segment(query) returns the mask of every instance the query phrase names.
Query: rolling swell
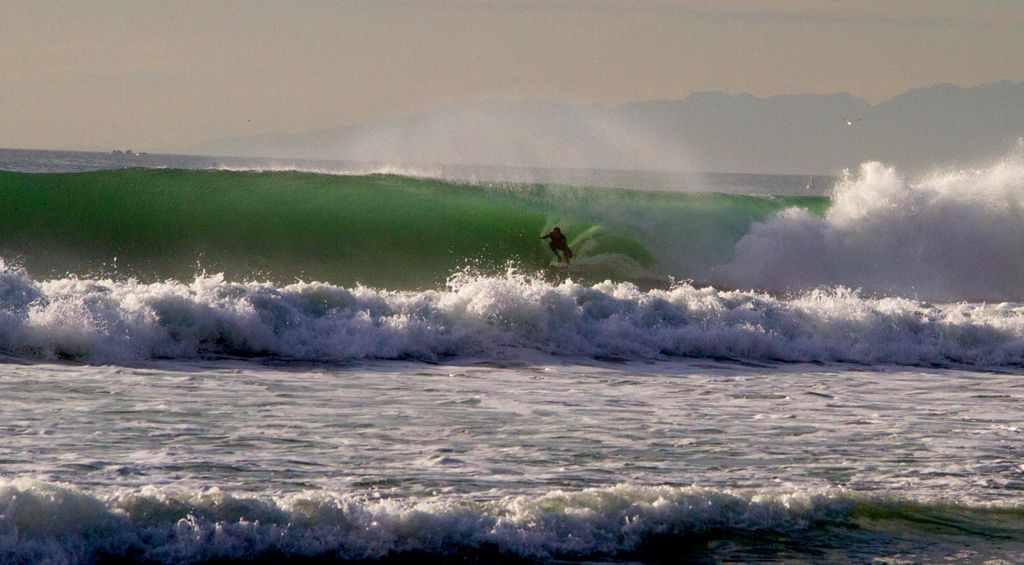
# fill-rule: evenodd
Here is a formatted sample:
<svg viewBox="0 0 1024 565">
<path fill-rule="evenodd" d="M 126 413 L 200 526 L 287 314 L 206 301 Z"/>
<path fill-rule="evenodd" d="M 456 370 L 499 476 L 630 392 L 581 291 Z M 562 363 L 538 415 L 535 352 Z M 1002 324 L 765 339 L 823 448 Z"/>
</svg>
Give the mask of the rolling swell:
<svg viewBox="0 0 1024 565">
<path fill-rule="evenodd" d="M 437 288 L 451 274 L 468 266 L 484 272 L 502 271 L 509 262 L 529 270 L 545 268 L 553 257 L 539 236 L 557 224 L 570 234 L 570 244 L 578 253 L 576 279 L 663 280 L 666 275 L 698 278 L 708 267 L 730 260 L 735 243 L 758 221 L 792 205 L 823 213 L 827 199 L 664 193 L 536 185 L 481 186 L 388 175 L 342 176 L 292 172 L 256 172 L 166 169 L 125 169 L 77 173 L 36 174 L 1 172 L 0 257 L 19 265 L 35 278 L 75 275 L 153 281 L 168 279 L 190 280 L 199 272 L 221 272 L 230 280 L 316 280 L 347 285 L 359 283 L 386 288 Z"/>
</svg>

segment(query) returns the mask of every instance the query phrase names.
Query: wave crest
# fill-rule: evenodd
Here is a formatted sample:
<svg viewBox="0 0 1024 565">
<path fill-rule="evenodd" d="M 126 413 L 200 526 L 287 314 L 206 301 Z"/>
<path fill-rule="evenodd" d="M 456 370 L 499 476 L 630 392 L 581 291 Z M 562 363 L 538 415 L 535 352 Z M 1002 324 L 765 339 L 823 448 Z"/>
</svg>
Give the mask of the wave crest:
<svg viewBox="0 0 1024 565">
<path fill-rule="evenodd" d="M 724 560 L 743 560 L 742 544 L 749 544 L 762 559 L 767 546 L 781 550 L 780 541 L 789 539 L 795 549 L 817 558 L 833 554 L 838 560 L 870 561 L 872 555 L 907 551 L 922 558 L 937 541 L 939 557 L 952 536 L 972 536 L 993 546 L 980 550 L 1003 557 L 1019 556 L 1020 506 L 975 506 L 857 494 L 835 488 L 747 493 L 696 487 L 620 485 L 574 491 L 554 491 L 538 496 L 517 495 L 485 500 L 449 496 L 409 499 L 320 491 L 274 496 L 231 494 L 215 488 L 203 491 L 172 491 L 155 487 L 93 494 L 68 486 L 23 479 L 0 481 L 0 560 L 4 563 L 91 563 L 107 559 L 165 563 L 299 559 L 313 557 L 350 560 L 434 556 L 463 557 L 472 562 L 653 555 L 658 562 L 683 559 L 679 551 L 696 553 L 707 540 L 726 539 Z M 911 545 L 900 547 L 899 532 L 918 531 Z M 660 557 L 657 541 L 670 540 Z"/>
</svg>

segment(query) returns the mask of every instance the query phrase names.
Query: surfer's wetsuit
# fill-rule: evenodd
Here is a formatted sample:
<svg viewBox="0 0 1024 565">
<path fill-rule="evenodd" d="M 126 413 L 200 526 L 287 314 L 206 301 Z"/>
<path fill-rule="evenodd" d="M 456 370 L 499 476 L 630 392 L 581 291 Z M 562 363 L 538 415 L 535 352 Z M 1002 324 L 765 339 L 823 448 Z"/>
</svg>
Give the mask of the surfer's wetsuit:
<svg viewBox="0 0 1024 565">
<path fill-rule="evenodd" d="M 555 227 L 551 232 L 542 237 L 542 239 L 550 239 L 549 246 L 559 260 L 564 260 L 567 264 L 573 256 L 573 254 L 567 243 L 567 239 L 558 227 Z M 560 250 L 563 254 L 559 254 Z"/>
</svg>

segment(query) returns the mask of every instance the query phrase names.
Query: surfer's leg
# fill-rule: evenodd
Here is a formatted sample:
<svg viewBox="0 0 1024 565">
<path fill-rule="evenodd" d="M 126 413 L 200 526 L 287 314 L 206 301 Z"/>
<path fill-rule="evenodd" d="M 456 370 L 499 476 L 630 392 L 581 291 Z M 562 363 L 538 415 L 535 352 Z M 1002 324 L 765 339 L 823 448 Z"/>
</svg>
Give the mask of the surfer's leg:
<svg viewBox="0 0 1024 565">
<path fill-rule="evenodd" d="M 555 255 L 556 257 L 556 261 L 561 262 L 562 260 L 559 247 L 555 245 L 555 241 L 554 243 L 553 241 L 549 243 L 549 246 L 552 251 Z"/>
</svg>

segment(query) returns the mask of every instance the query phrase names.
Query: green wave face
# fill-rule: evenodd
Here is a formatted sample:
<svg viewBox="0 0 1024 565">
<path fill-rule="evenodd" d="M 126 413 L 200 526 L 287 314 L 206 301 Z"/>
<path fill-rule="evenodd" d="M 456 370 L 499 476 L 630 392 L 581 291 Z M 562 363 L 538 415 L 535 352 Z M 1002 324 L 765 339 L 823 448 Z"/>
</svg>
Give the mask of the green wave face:
<svg viewBox="0 0 1024 565">
<path fill-rule="evenodd" d="M 0 173 L 0 255 L 38 277 L 78 275 L 132 277 L 141 280 L 190 279 L 198 272 L 223 272 L 230 279 L 317 280 L 347 285 L 358 283 L 387 288 L 423 288 L 436 286 L 457 270 L 469 267 L 485 271 L 504 268 L 510 262 L 528 270 L 547 267 L 554 257 L 540 236 L 557 224 L 567 233 L 583 278 L 631 278 L 657 273 L 683 277 L 699 276 L 701 270 L 729 259 L 733 245 L 756 222 L 785 207 L 800 206 L 822 212 L 828 204 L 824 198 L 787 198 L 651 192 L 535 185 L 480 186 L 387 175 L 335 176 L 304 173 L 133 169 L 64 174 Z"/>
</svg>

